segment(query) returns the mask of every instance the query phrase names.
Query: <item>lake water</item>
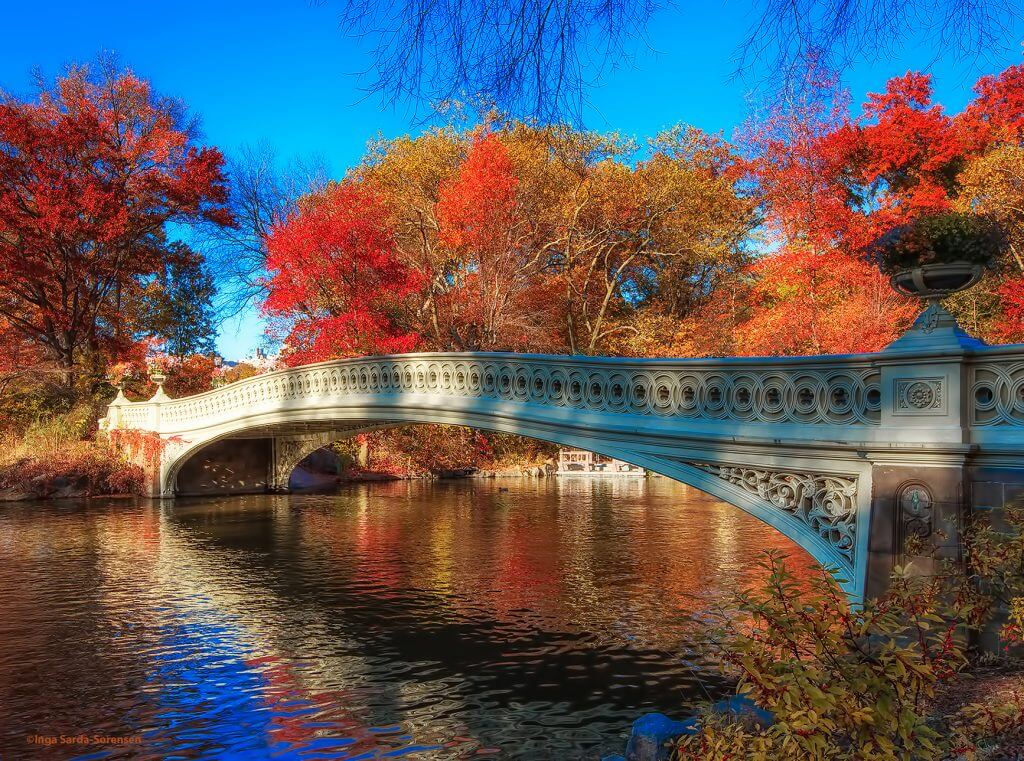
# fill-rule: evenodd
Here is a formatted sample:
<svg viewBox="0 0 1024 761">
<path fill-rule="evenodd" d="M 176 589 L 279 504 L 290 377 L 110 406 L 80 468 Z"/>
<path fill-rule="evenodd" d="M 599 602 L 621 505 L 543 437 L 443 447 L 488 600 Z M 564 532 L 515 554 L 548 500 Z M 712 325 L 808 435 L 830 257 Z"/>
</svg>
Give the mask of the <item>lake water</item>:
<svg viewBox="0 0 1024 761">
<path fill-rule="evenodd" d="M 691 705 L 723 686 L 685 647 L 701 596 L 715 596 L 760 577 L 751 560 L 768 547 L 784 549 L 799 569 L 811 569 L 811 558 L 772 529 L 705 494 L 665 479 L 575 477 L 500 481 L 402 482 L 354 485 L 331 495 L 251 496 L 158 503 L 111 500 L 0 505 L 0 759 L 18 758 L 545 759 L 593 759 L 623 750 L 630 724 L 638 715 L 655 710 L 682 717 Z"/>
</svg>

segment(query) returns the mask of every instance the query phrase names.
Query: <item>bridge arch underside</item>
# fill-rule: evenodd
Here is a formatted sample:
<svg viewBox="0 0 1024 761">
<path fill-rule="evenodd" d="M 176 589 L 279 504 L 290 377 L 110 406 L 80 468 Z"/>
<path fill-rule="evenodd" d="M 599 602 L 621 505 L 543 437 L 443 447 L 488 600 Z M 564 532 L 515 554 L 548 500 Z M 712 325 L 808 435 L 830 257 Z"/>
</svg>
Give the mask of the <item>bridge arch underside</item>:
<svg viewBox="0 0 1024 761">
<path fill-rule="evenodd" d="M 176 445 L 166 448 L 158 479 L 160 496 L 265 491 L 286 488 L 291 470 L 307 455 L 332 441 L 372 430 L 418 424 L 446 424 L 529 437 L 562 446 L 586 449 L 634 464 L 701 490 L 758 518 L 797 543 L 823 566 L 835 569 L 847 592 L 856 599 L 863 596 L 866 584 L 871 503 L 871 466 L 854 453 L 808 446 L 793 448 L 775 442 L 743 443 L 710 437 L 647 435 L 642 424 L 611 429 L 579 420 L 574 423 L 531 420 L 525 415 L 413 408 L 411 409 L 303 411 L 284 420 L 251 418 L 178 437 Z M 247 467 L 252 477 L 237 477 Z"/>
</svg>

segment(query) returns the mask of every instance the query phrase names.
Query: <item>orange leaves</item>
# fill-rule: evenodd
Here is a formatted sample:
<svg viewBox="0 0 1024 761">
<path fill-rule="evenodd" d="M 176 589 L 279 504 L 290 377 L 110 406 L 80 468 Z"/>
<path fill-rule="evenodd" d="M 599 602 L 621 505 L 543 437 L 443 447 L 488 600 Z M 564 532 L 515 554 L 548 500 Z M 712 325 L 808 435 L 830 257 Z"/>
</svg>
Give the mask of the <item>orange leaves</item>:
<svg viewBox="0 0 1024 761">
<path fill-rule="evenodd" d="M 459 349 L 478 350 L 508 349 L 526 351 L 557 345 L 558 324 L 552 313 L 554 277 L 543 269 L 547 261 L 543 251 L 543 241 L 535 235 L 524 190 L 525 182 L 538 180 L 536 167 L 517 166 L 497 134 L 486 132 L 475 136 L 462 164 L 454 174 L 440 184 L 436 209 L 439 242 L 451 250 L 454 264 L 451 285 L 435 299 L 439 324 L 443 324 Z"/>
<path fill-rule="evenodd" d="M 747 319 L 737 326 L 737 352 L 746 355 L 789 355 L 875 352 L 896 339 L 910 325 L 919 308 L 916 303 L 895 293 L 877 269 L 852 255 L 834 251 L 818 254 L 798 249 L 791 249 L 762 259 L 751 268 L 754 280 L 749 293 Z"/>
<path fill-rule="evenodd" d="M 109 432 L 111 445 L 131 462 L 135 462 L 150 467 L 157 465 L 162 453 L 172 439 L 163 439 L 155 432 L 136 429 L 115 429 Z"/>
<path fill-rule="evenodd" d="M 516 199 L 519 181 L 508 152 L 492 132 L 475 139 L 465 159 L 456 175 L 441 185 L 437 207 L 442 241 L 456 248 L 483 248 L 493 245 L 496 239 L 504 238 L 516 222 Z"/>
<path fill-rule="evenodd" d="M 978 151 L 1008 143 L 1020 143 L 1024 137 L 1024 65 L 1015 65 L 994 76 L 981 77 L 974 87 L 976 97 L 956 119 L 964 139 L 971 150 Z"/>
<path fill-rule="evenodd" d="M 861 131 L 862 164 L 859 181 L 864 186 L 881 183 L 885 186 L 877 195 L 879 202 L 888 207 L 900 207 L 904 216 L 948 209 L 952 176 L 956 169 L 952 164 L 963 154 L 963 147 L 953 119 L 945 115 L 940 105 L 931 104 L 931 78 L 927 75 L 910 73 L 889 81 L 884 94 L 871 94 L 864 107 L 865 117 Z M 886 231 L 876 224 L 875 234 Z"/>
<path fill-rule="evenodd" d="M 773 225 L 785 241 L 802 240 L 818 248 L 838 247 L 857 253 L 888 228 L 918 214 L 949 209 L 955 186 L 953 179 L 965 147 L 958 124 L 931 101 L 930 76 L 913 73 L 890 80 L 883 93 L 870 94 L 861 117 L 853 120 L 845 114 L 845 95 L 835 93 L 830 86 L 806 103 L 784 107 L 751 130 L 756 156 L 751 170 L 763 193 Z"/>
</svg>

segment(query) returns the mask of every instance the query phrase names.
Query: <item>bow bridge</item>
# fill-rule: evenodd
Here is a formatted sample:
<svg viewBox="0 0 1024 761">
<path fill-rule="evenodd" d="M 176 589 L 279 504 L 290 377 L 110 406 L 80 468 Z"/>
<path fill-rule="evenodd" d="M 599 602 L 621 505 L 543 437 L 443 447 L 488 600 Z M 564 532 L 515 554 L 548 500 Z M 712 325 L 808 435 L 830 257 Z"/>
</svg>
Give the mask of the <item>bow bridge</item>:
<svg viewBox="0 0 1024 761">
<path fill-rule="evenodd" d="M 128 402 L 120 393 L 110 406 L 103 428 L 151 430 L 165 441 L 158 461 L 149 466 L 151 497 L 286 489 L 291 471 L 306 455 L 338 438 L 380 428 L 422 423 L 443 423 L 526 436 L 609 455 L 699 488 L 763 520 L 799 544 L 820 562 L 838 568 L 855 597 L 880 589 L 911 534 L 927 540 L 948 556 L 957 552 L 957 527 L 965 510 L 997 508 L 1024 495 L 1024 345 L 991 347 L 966 336 L 945 313 L 932 309 L 904 336 L 880 353 L 844 356 L 675 360 L 475 353 L 431 353 L 340 360 L 272 372 L 187 398 L 171 399 L 160 390 L 147 402 Z"/>
</svg>

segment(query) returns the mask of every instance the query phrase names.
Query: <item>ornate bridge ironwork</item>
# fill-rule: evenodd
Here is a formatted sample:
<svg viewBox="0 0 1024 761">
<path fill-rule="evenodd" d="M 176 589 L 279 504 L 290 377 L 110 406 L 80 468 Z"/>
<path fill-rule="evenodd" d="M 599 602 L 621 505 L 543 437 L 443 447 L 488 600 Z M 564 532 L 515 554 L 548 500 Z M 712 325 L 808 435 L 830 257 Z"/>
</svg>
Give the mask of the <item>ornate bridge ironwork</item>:
<svg viewBox="0 0 1024 761">
<path fill-rule="evenodd" d="M 309 452 L 337 438 L 376 428 L 417 423 L 445 423 L 524 435 L 608 454 L 698 487 L 757 516 L 792 538 L 821 562 L 837 569 L 853 595 L 869 590 L 899 556 L 905 511 L 898 503 L 909 482 L 929 505 L 950 505 L 947 511 L 990 500 L 1000 484 L 1002 500 L 1024 481 L 1024 346 L 988 347 L 966 336 L 951 322 L 927 318 L 883 353 L 847 356 L 678 360 L 497 354 L 417 354 L 340 360 L 268 373 L 187 398 L 169 399 L 162 391 L 146 402 L 129 402 L 121 395 L 110 405 L 105 428 L 150 430 L 167 440 L 160 463 L 152 469 L 152 494 L 163 498 L 190 491 L 234 491 L 284 488 L 292 468 Z"/>
</svg>

